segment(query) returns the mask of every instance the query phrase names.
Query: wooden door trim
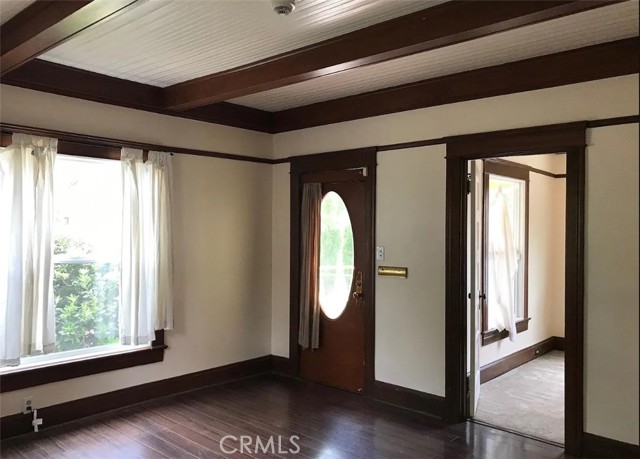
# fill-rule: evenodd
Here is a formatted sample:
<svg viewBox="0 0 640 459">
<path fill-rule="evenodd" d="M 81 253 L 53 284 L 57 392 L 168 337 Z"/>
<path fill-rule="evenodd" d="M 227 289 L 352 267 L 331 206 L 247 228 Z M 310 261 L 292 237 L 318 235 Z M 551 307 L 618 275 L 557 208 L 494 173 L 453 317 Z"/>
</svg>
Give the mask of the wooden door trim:
<svg viewBox="0 0 640 459">
<path fill-rule="evenodd" d="M 446 351 L 445 389 L 448 421 L 465 421 L 466 396 L 467 280 L 466 214 L 467 208 L 466 180 L 468 160 L 491 157 L 565 152 L 567 156 L 566 221 L 565 252 L 565 333 L 566 339 L 565 374 L 565 449 L 569 454 L 581 455 L 584 435 L 584 383 L 583 379 L 584 325 L 584 253 L 585 165 L 586 123 L 572 123 L 563 125 L 545 126 L 456 137 L 447 143 L 446 174 L 446 304 L 445 318 L 446 330 L 445 340 Z"/>
<path fill-rule="evenodd" d="M 373 388 L 375 377 L 375 265 L 374 261 L 375 235 L 375 201 L 377 154 L 377 148 L 365 148 L 294 157 L 291 158 L 290 181 L 290 332 L 289 348 L 290 370 L 293 376 L 300 376 L 300 348 L 298 344 L 300 261 L 300 213 L 303 178 L 304 174 L 315 172 L 344 170 L 350 168 L 367 167 L 367 175 L 365 179 L 365 229 L 369 231 L 369 236 L 365 241 L 365 245 L 370 253 L 371 261 L 364 293 L 367 300 L 365 311 L 365 376 L 364 393 L 369 393 Z"/>
</svg>

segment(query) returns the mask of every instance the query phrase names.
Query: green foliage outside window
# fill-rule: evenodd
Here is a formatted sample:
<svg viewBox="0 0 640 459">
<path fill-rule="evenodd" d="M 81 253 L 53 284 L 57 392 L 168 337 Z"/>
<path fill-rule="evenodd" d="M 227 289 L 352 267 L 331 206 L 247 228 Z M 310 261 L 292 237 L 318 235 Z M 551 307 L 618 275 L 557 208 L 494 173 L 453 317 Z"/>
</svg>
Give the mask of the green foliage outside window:
<svg viewBox="0 0 640 459">
<path fill-rule="evenodd" d="M 54 263 L 54 283 L 56 338 L 56 352 L 65 351 L 118 343 L 119 273 L 118 266 L 111 263 L 84 262 L 72 263 Z M 54 255 L 68 253 L 71 248 L 89 255 L 92 250 L 80 242 L 61 237 L 55 241 Z"/>
</svg>

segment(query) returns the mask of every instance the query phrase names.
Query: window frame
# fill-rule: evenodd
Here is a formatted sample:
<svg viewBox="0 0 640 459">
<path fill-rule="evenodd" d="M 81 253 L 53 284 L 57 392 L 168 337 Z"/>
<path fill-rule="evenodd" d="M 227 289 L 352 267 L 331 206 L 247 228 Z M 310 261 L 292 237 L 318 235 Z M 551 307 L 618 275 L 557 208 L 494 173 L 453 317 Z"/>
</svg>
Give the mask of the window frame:
<svg viewBox="0 0 640 459">
<path fill-rule="evenodd" d="M 488 329 L 488 303 L 486 298 L 488 289 L 487 262 L 486 256 L 488 241 L 488 226 L 489 186 L 490 176 L 495 175 L 524 181 L 525 194 L 524 215 L 524 283 L 523 287 L 524 295 L 523 307 L 524 311 L 524 317 L 516 321 L 516 334 L 527 331 L 530 319 L 528 307 L 529 238 L 530 179 L 529 170 L 527 169 L 491 160 L 483 160 L 483 205 L 482 218 L 483 222 L 482 253 L 482 268 L 483 294 L 481 312 L 482 325 L 481 340 L 483 346 L 508 338 L 509 334 L 507 330 Z"/>
<path fill-rule="evenodd" d="M 125 350 L 121 352 L 83 358 L 79 355 L 78 359 L 57 363 L 42 362 L 42 366 L 30 367 L 21 370 L 19 366 L 14 370 L 8 373 L 0 374 L 0 393 L 8 392 L 31 387 L 122 369 L 164 361 L 164 352 L 168 347 L 165 343 L 165 337 L 164 330 L 155 330 L 155 338 L 148 347 L 136 350 Z M 99 158 L 119 161 L 119 149 L 99 147 L 94 148 L 90 145 L 80 145 L 76 143 L 64 142 L 58 142 L 58 154 L 94 159 Z M 145 161 L 148 152 L 144 151 Z"/>
</svg>

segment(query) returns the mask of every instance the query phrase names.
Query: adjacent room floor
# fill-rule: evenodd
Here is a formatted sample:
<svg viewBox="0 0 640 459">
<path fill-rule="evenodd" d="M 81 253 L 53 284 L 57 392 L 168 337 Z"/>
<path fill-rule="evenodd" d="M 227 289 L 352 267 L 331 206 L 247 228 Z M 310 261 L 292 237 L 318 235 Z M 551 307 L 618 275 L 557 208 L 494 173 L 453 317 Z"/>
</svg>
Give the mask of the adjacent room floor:
<svg viewBox="0 0 640 459">
<path fill-rule="evenodd" d="M 564 351 L 553 351 L 481 385 L 480 398 L 475 418 L 480 421 L 527 435 L 561 444 L 564 444 Z"/>
<path fill-rule="evenodd" d="M 236 458 L 315 458 L 319 459 L 350 458 L 366 459 L 431 458 L 564 458 L 561 448 L 470 422 L 447 426 L 421 415 L 367 400 L 362 396 L 339 391 L 292 379 L 275 376 L 261 376 L 154 401 L 5 441 L 2 445 L 2 457 L 6 459 L 25 458 L 178 458 L 182 459 L 231 457 Z M 282 450 L 295 449 L 290 436 L 299 436 L 294 441 L 301 449 L 295 454 L 288 452 L 262 452 L 224 453 L 240 445 L 231 438 L 227 438 L 222 448 L 220 443 L 227 434 L 237 438 L 243 435 L 261 438 L 265 444 L 271 436 L 282 436 Z"/>
</svg>

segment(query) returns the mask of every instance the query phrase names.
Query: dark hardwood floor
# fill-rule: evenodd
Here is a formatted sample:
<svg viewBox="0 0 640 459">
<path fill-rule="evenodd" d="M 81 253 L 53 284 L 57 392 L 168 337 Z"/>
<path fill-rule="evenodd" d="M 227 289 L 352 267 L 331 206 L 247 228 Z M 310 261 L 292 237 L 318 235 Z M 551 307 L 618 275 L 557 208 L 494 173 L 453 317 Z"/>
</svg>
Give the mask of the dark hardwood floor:
<svg viewBox="0 0 640 459">
<path fill-rule="evenodd" d="M 367 400 L 361 396 L 278 376 L 261 376 L 149 402 L 27 435 L 6 440 L 2 443 L 1 456 L 6 459 L 23 458 L 93 458 L 100 459 L 123 458 L 297 458 L 336 459 L 349 458 L 366 459 L 391 458 L 487 458 L 496 459 L 563 458 L 563 449 L 484 426 L 470 423 L 446 426 L 425 416 Z M 243 435 L 245 443 L 251 439 L 251 446 L 240 452 Z M 256 451 L 256 436 L 260 437 L 262 444 Z M 267 443 L 273 435 L 273 444 Z"/>
</svg>

